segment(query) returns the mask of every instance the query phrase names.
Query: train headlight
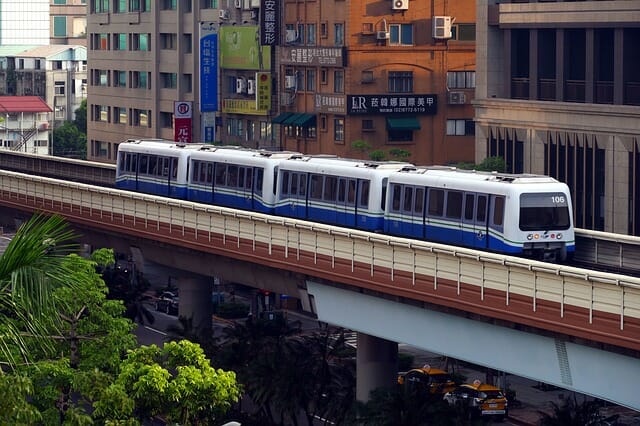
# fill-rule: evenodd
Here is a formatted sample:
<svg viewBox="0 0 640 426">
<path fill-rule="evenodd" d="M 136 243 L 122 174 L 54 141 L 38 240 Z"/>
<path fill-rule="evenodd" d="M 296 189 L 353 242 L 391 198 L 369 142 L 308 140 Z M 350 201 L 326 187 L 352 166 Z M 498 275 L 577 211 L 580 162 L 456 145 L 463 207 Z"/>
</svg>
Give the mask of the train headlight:
<svg viewBox="0 0 640 426">
<path fill-rule="evenodd" d="M 536 239 L 536 240 L 540 238 L 540 235 L 538 234 L 534 234 L 534 239 Z"/>
<path fill-rule="evenodd" d="M 557 239 L 562 239 L 563 235 L 562 233 L 558 233 L 556 236 Z"/>
<path fill-rule="evenodd" d="M 533 234 L 528 234 L 527 236 L 527 240 L 532 240 L 533 238 Z"/>
</svg>

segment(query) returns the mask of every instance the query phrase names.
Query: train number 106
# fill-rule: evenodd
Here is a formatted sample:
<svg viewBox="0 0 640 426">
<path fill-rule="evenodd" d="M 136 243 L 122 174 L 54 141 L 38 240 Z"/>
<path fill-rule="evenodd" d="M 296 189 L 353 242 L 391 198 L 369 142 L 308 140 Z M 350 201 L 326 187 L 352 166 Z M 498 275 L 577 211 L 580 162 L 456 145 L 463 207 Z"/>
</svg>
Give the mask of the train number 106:
<svg viewBox="0 0 640 426">
<path fill-rule="evenodd" d="M 560 195 L 556 195 L 558 196 L 552 196 L 552 202 L 555 204 L 564 204 L 565 202 L 565 197 Z"/>
</svg>

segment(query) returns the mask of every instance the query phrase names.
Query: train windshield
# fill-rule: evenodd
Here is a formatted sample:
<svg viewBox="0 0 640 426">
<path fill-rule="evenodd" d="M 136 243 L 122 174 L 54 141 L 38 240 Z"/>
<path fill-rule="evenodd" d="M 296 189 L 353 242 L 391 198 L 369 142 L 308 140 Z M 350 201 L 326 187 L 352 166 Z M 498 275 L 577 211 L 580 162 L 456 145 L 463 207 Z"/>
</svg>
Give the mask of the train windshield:
<svg viewBox="0 0 640 426">
<path fill-rule="evenodd" d="M 528 231 L 561 230 L 570 228 L 570 214 L 567 196 L 563 193 L 526 193 L 520 195 L 520 221 L 519 226 L 522 231 Z"/>
</svg>

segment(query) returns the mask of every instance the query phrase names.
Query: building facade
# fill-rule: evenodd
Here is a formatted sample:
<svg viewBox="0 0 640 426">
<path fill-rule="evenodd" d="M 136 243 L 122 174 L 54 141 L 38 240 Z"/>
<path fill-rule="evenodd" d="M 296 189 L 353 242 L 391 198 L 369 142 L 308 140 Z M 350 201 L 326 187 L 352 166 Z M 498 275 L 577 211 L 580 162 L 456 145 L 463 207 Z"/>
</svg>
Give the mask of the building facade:
<svg viewBox="0 0 640 426">
<path fill-rule="evenodd" d="M 118 143 L 129 138 L 155 138 L 174 139 L 174 121 L 175 101 L 188 102 L 193 108 L 192 126 L 193 132 L 191 140 L 201 141 L 201 124 L 199 84 L 199 31 L 201 22 L 218 22 L 217 1 L 138 0 L 134 1 L 105 1 L 91 0 L 88 4 L 88 102 L 88 160 L 114 162 Z"/>
<path fill-rule="evenodd" d="M 49 44 L 50 36 L 50 27 L 49 6 L 50 0 L 0 0 L 0 45 L 45 45 Z"/>
<path fill-rule="evenodd" d="M 51 45 L 20 48 L 16 46 L 0 46 L 0 94 L 23 96 L 39 96 L 53 109 L 52 126 L 60 125 L 66 120 L 73 120 L 75 116 L 75 111 L 86 97 L 87 83 L 87 54 L 85 46 L 65 45 Z"/>
<path fill-rule="evenodd" d="M 86 46 L 87 34 L 86 36 L 87 20 L 87 0 L 49 0 L 50 2 L 50 44 L 66 44 Z"/>
<path fill-rule="evenodd" d="M 45 155 L 49 153 L 49 121 L 52 110 L 39 96 L 0 96 L 0 116 L 3 120 L 0 124 L 0 145 L 2 149 Z"/>
<path fill-rule="evenodd" d="M 632 1 L 582 1 L 572 2 L 550 1 L 509 1 L 477 0 L 478 29 L 478 77 L 476 91 L 476 160 L 490 156 L 505 157 L 509 171 L 542 173 L 551 175 L 568 184 L 574 198 L 574 214 L 576 227 L 640 235 L 640 60 L 640 27 L 640 3 Z"/>
<path fill-rule="evenodd" d="M 327 153 L 348 157 L 382 159 L 403 159 L 425 165 L 474 161 L 473 99 L 475 83 L 475 10 L 471 1 L 461 2 L 341 0 L 316 1 L 284 0 L 281 39 L 277 60 L 280 91 L 278 113 L 274 118 L 282 148 L 310 153 Z"/>
</svg>

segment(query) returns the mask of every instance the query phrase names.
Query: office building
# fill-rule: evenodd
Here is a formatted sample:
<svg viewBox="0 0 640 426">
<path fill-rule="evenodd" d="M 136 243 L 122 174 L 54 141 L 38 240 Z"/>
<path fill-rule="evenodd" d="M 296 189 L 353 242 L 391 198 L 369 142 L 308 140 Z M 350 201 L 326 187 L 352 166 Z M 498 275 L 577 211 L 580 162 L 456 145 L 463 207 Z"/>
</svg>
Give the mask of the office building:
<svg viewBox="0 0 640 426">
<path fill-rule="evenodd" d="M 45 45 L 49 44 L 50 36 L 50 25 L 49 4 L 51 0 L 0 0 L 0 45 Z"/>
<path fill-rule="evenodd" d="M 572 191 L 576 227 L 640 235 L 640 58 L 640 27 L 640 3 L 633 1 L 512 1 L 478 0 L 476 115 L 476 161 L 492 155 L 505 157 L 509 171 L 549 174 L 568 184 Z"/>
<path fill-rule="evenodd" d="M 87 0 L 50 0 L 50 11 L 49 9 L 51 34 L 50 35 L 50 44 L 66 44 L 86 46 L 87 34 L 86 36 L 87 18 Z"/>
</svg>

